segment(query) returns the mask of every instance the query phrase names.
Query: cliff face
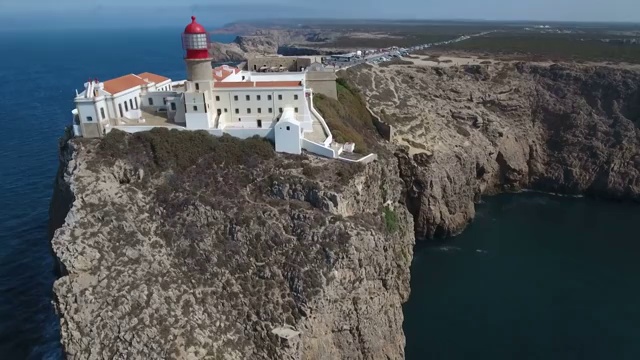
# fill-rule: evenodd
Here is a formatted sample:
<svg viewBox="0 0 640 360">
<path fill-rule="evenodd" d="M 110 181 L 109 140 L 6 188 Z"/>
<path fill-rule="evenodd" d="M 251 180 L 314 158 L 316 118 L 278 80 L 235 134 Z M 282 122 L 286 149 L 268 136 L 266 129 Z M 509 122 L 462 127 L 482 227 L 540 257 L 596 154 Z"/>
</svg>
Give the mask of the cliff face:
<svg viewBox="0 0 640 360">
<path fill-rule="evenodd" d="M 590 195 L 622 199 L 640 200 L 640 74 L 616 68 L 569 65 L 544 66 L 521 63 L 483 66 L 439 67 L 396 65 L 385 67 L 362 66 L 343 73 L 361 88 L 371 108 L 396 129 L 395 141 L 404 146 L 397 153 L 403 178 L 407 187 L 407 205 L 415 217 L 417 239 L 425 239 L 450 236 L 459 233 L 475 216 L 474 204 L 482 194 L 530 188 L 543 191 L 573 194 L 586 193 Z"/>
<path fill-rule="evenodd" d="M 311 29 L 262 29 L 252 31 L 248 34 L 237 36 L 232 43 L 222 43 L 214 42 L 209 45 L 209 50 L 214 62 L 221 62 L 240 61 L 258 55 L 269 55 L 278 54 L 281 48 L 287 55 L 306 54 L 324 54 L 328 51 L 313 48 L 313 46 L 324 43 L 335 38 L 340 34 L 327 30 L 323 31 Z"/>
<path fill-rule="evenodd" d="M 64 223 L 53 235 L 52 248 L 67 272 L 55 284 L 56 306 L 61 318 L 62 342 L 69 359 L 100 359 L 120 356 L 149 359 L 403 359 L 402 304 L 409 294 L 409 269 L 414 241 L 412 217 L 400 202 L 403 185 L 393 156 L 365 167 L 312 158 L 275 155 L 271 147 L 260 140 L 215 139 L 199 133 L 154 132 L 132 136 L 114 132 L 101 142 L 69 140 L 63 150 L 56 189 L 66 196 L 54 196 L 53 209 L 65 209 L 72 202 Z"/>
</svg>

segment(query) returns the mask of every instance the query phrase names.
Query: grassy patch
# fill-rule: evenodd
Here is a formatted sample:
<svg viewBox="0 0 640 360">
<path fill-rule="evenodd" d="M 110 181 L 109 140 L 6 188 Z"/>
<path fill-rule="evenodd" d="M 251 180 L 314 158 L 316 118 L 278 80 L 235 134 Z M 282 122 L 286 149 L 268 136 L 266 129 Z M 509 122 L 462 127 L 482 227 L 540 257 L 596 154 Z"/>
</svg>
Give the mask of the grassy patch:
<svg viewBox="0 0 640 360">
<path fill-rule="evenodd" d="M 399 58 L 392 58 L 392 59 L 388 61 L 382 62 L 379 65 L 382 67 L 387 67 L 393 65 L 411 65 L 415 64 L 411 61 L 406 60 Z"/>
<path fill-rule="evenodd" d="M 387 230 L 389 233 L 393 233 L 397 231 L 399 227 L 398 226 L 398 219 L 397 215 L 394 210 L 389 208 L 390 207 L 385 207 L 384 210 L 384 214 L 385 226 Z"/>
<path fill-rule="evenodd" d="M 530 34 L 519 32 L 513 33 L 495 33 L 461 42 L 447 45 L 441 48 L 469 51 L 476 53 L 490 53 L 494 55 L 509 56 L 515 57 L 515 59 L 540 61 L 552 60 L 573 61 L 606 61 L 640 63 L 640 45 L 609 43 L 600 41 L 600 37 L 607 37 L 601 34 L 596 35 L 582 34 Z"/>
<path fill-rule="evenodd" d="M 372 116 L 366 108 L 366 104 L 360 95 L 359 91 L 346 80 L 342 78 L 338 78 L 337 83 L 338 100 L 332 99 L 320 94 L 314 96 L 314 104 L 317 110 L 322 114 L 336 141 L 340 143 L 351 142 L 355 143 L 355 151 L 361 153 L 367 153 L 374 147 L 378 140 L 374 129 Z"/>
</svg>

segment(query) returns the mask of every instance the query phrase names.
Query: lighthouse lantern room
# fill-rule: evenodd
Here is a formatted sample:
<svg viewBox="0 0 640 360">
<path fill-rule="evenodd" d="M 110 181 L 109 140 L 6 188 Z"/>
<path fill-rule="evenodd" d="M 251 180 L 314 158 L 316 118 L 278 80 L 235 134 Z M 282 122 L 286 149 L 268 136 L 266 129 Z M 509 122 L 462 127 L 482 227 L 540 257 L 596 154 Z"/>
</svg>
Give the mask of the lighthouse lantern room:
<svg viewBox="0 0 640 360">
<path fill-rule="evenodd" d="M 191 17 L 192 22 L 186 26 L 182 36 L 182 43 L 185 54 L 185 60 L 187 68 L 187 80 L 192 81 L 213 81 L 212 73 L 211 60 L 208 48 L 209 39 L 208 34 L 204 27 L 196 21 L 195 15 Z"/>
<path fill-rule="evenodd" d="M 182 42 L 183 48 L 186 52 L 185 57 L 187 59 L 205 59 L 209 58 L 208 49 L 209 38 L 207 32 L 203 26 L 196 22 L 195 16 L 191 16 L 192 22 L 186 26 L 182 36 Z"/>
</svg>

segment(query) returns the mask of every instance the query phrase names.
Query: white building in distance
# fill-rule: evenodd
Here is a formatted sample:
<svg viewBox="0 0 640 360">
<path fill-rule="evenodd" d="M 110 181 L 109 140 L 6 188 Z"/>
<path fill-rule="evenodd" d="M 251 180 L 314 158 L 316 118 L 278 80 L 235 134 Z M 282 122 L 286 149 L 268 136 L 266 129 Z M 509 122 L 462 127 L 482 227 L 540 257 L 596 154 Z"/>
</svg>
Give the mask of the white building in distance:
<svg viewBox="0 0 640 360">
<path fill-rule="evenodd" d="M 162 127 L 181 130 L 203 130 L 217 136 L 227 134 L 240 138 L 256 136 L 270 138 L 275 144 L 276 151 L 300 155 L 303 149 L 315 154 L 335 159 L 342 153 L 344 146 L 333 142 L 333 137 L 324 119 L 313 107 L 313 90 L 306 87 L 306 72 L 266 73 L 243 71 L 227 65 L 212 69 L 208 48 L 208 33 L 192 16 L 192 22 L 186 27 L 182 36 L 187 70 L 187 80 L 176 81 L 151 73 L 131 74 L 103 82 L 96 79 L 87 81 L 82 92 L 76 94 L 73 121 L 74 135 L 89 138 L 99 138 L 116 129 L 131 133 Z"/>
</svg>

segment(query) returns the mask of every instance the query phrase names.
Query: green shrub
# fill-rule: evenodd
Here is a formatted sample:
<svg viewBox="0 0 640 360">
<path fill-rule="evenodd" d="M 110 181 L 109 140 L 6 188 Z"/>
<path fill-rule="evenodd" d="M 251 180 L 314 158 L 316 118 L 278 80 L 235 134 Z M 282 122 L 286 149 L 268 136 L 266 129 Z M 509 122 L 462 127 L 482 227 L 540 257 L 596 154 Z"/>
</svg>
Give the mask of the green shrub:
<svg viewBox="0 0 640 360">
<path fill-rule="evenodd" d="M 397 215 L 394 210 L 389 208 L 390 207 L 385 207 L 384 210 L 384 214 L 385 226 L 386 228 L 389 233 L 393 233 L 397 231 L 398 229 L 398 220 Z"/>
</svg>

